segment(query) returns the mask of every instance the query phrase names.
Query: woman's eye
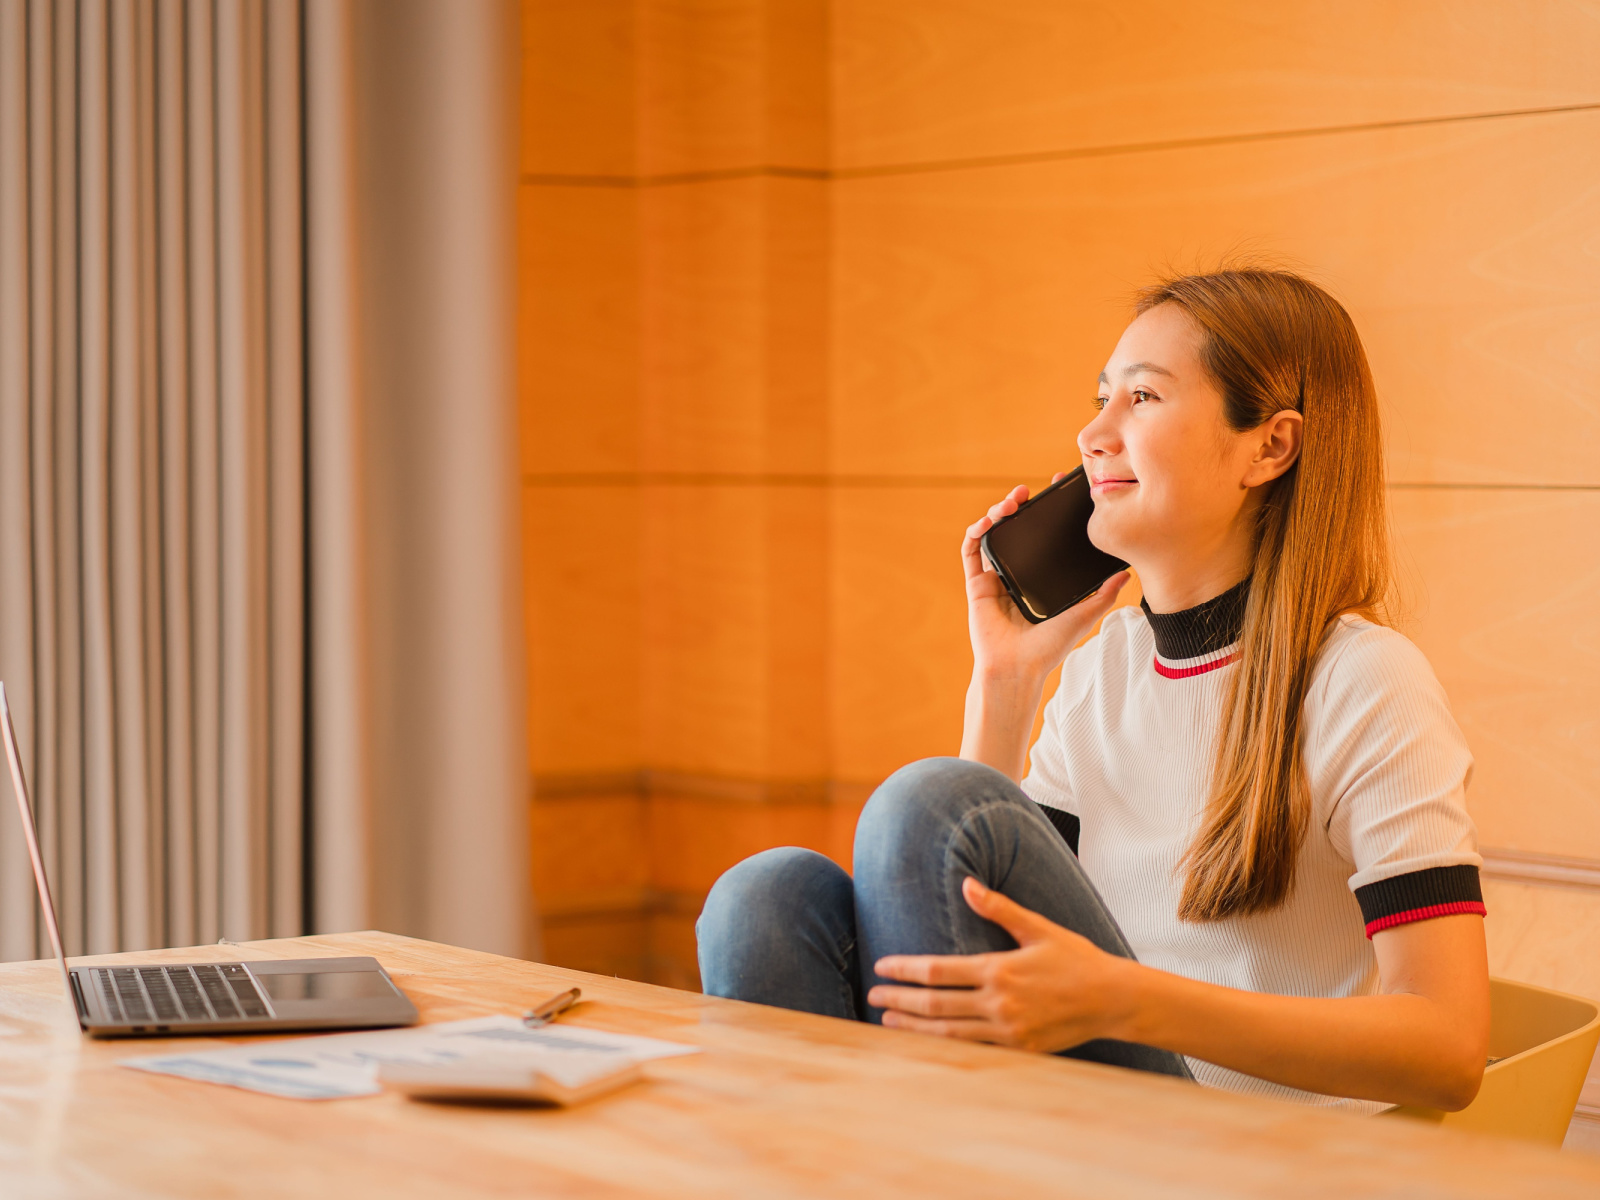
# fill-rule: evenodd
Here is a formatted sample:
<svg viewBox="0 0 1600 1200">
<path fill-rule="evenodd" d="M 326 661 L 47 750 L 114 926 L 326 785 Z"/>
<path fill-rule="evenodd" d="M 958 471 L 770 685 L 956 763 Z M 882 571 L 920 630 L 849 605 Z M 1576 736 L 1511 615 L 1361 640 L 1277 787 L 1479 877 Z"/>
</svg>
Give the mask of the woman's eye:
<svg viewBox="0 0 1600 1200">
<path fill-rule="evenodd" d="M 1154 398 L 1152 393 L 1141 389 L 1135 389 L 1132 393 L 1135 403 L 1142 403 L 1147 400 Z"/>
<path fill-rule="evenodd" d="M 1098 396 L 1092 401 L 1093 407 L 1097 410 L 1103 410 L 1109 402 L 1109 397 L 1105 396 Z"/>
</svg>

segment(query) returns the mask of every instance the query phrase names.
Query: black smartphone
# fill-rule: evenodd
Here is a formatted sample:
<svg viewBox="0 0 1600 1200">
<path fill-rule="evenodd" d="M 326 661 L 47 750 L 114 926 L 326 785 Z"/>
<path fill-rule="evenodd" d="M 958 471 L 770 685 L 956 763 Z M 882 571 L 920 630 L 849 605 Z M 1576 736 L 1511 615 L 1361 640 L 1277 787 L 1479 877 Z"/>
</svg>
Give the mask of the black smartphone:
<svg viewBox="0 0 1600 1200">
<path fill-rule="evenodd" d="M 1088 538 L 1087 526 L 1094 507 L 1089 480 L 1081 466 L 1021 504 L 1017 512 L 994 525 L 981 539 L 982 549 L 1025 618 L 1038 624 L 1068 609 L 1094 593 L 1110 577 L 1128 566 L 1125 562 L 1096 548 Z"/>
</svg>

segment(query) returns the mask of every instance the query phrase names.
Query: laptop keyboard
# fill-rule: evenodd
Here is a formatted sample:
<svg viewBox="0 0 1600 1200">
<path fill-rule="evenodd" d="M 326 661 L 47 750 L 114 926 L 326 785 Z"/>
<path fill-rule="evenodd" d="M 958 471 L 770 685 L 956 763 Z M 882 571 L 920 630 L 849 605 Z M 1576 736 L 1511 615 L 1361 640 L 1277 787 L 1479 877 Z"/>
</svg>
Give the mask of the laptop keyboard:
<svg viewBox="0 0 1600 1200">
<path fill-rule="evenodd" d="M 178 1021 L 221 1021 L 270 1017 L 270 1012 L 254 982 L 241 963 L 183 966 L 156 966 L 94 969 L 101 1000 L 113 1019 L 136 1024 L 157 1024 Z"/>
</svg>

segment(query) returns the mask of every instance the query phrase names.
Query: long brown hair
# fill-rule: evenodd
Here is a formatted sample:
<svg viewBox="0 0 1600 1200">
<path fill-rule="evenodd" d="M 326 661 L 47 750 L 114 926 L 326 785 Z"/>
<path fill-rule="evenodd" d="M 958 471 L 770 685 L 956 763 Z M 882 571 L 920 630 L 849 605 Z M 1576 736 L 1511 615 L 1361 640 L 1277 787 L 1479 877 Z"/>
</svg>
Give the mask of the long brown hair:
<svg viewBox="0 0 1600 1200">
<path fill-rule="evenodd" d="M 1172 303 L 1182 308 L 1203 330 L 1202 362 L 1223 394 L 1225 420 L 1236 432 L 1254 429 L 1283 409 L 1303 415 L 1301 454 L 1290 470 L 1271 484 L 1258 513 L 1253 573 L 1237 662 L 1225 700 L 1211 785 L 1200 828 L 1185 855 L 1186 878 L 1178 915 L 1187 920 L 1212 920 L 1267 911 L 1287 900 L 1312 809 L 1301 749 L 1302 709 L 1313 664 L 1335 620 L 1346 612 L 1384 621 L 1391 582 L 1379 412 L 1370 369 L 1354 324 L 1343 307 L 1317 285 L 1287 271 L 1242 269 L 1168 279 L 1139 293 L 1137 311 Z"/>
</svg>

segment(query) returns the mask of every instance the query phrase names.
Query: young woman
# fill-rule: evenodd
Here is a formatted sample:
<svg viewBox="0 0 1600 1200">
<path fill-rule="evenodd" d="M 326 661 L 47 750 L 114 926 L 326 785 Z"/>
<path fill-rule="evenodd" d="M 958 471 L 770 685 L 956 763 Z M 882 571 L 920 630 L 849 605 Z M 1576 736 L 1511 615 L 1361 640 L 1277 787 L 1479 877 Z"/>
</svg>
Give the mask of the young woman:
<svg viewBox="0 0 1600 1200">
<path fill-rule="evenodd" d="M 1028 496 L 1020 486 L 969 528 L 962 548 L 974 660 L 960 758 L 927 760 L 899 770 L 874 793 L 857 826 L 853 879 L 822 855 L 787 847 L 739 863 L 713 888 L 698 927 L 702 976 L 708 993 L 1195 1078 L 1201 1083 L 1371 1112 L 1396 1103 L 1457 1109 L 1472 1101 L 1482 1079 L 1488 1035 L 1488 983 L 1474 830 L 1463 801 L 1472 760 L 1425 657 L 1381 620 L 1389 581 L 1380 422 L 1366 355 L 1346 311 L 1324 291 L 1291 273 L 1245 270 L 1174 279 L 1145 291 L 1100 380 L 1096 414 L 1077 439 L 1095 501 L 1091 540 L 1134 566 L 1144 593 L 1141 609 L 1111 607 L 1127 575 L 1111 578 L 1092 599 L 1039 626 L 1024 621 L 981 556 L 979 538 Z M 1063 668 L 1027 773 L 1029 736 L 1048 673 Z"/>
</svg>

